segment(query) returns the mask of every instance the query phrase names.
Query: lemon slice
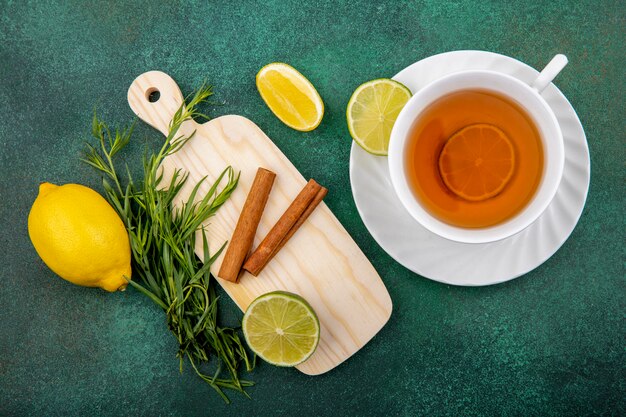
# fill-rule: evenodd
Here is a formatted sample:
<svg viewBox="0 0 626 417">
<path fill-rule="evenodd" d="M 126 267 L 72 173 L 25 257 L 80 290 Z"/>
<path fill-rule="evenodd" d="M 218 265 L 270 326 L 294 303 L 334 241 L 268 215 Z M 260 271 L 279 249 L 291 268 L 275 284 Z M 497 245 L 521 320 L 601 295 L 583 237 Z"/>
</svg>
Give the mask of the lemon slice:
<svg viewBox="0 0 626 417">
<path fill-rule="evenodd" d="M 515 155 L 513 145 L 504 132 L 495 126 L 487 124 L 474 124 L 465 127 L 450 137 L 445 144 L 439 156 L 439 170 L 441 177 L 448 189 L 458 196 L 469 201 L 482 201 L 497 195 L 505 188 L 515 171 Z"/>
<path fill-rule="evenodd" d="M 303 362 L 311 356 L 318 345 L 320 334 L 320 327 L 318 319 L 313 309 L 301 296 L 287 292 L 277 291 L 262 295 L 254 300 L 247 309 L 243 318 L 242 325 L 244 336 L 250 348 L 262 359 L 274 365 L 287 367 L 297 365 Z"/>
<path fill-rule="evenodd" d="M 282 63 L 272 63 L 263 67 L 256 76 L 256 84 L 261 97 L 270 109 L 284 124 L 298 131 L 311 131 L 319 125 L 324 115 L 324 105 L 320 96 L 312 84 L 299 72 L 289 65 Z"/>
<path fill-rule="evenodd" d="M 391 131 L 399 113 L 411 97 L 411 91 L 405 86 L 400 83 L 390 79 L 377 79 L 362 84 L 355 90 L 350 99 L 346 110 L 348 127 L 350 133 L 355 142 L 368 152 L 377 155 L 387 155 Z"/>
</svg>

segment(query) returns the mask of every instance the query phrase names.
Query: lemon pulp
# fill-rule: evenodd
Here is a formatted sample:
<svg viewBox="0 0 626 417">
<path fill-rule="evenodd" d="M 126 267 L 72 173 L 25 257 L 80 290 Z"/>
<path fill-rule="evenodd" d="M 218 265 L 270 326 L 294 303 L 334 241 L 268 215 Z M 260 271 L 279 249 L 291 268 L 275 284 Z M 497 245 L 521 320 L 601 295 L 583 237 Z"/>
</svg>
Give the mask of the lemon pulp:
<svg viewBox="0 0 626 417">
<path fill-rule="evenodd" d="M 368 152 L 377 155 L 387 155 L 390 137 L 393 126 L 400 112 L 411 97 L 411 93 L 409 89 L 400 83 L 390 79 L 376 79 L 363 84 L 356 89 L 349 101 L 346 112 L 348 127 L 350 133 L 355 142 Z"/>
<path fill-rule="evenodd" d="M 303 75 L 294 68 L 284 63 L 273 63 L 265 66 L 258 73 L 256 79 L 257 88 L 263 100 L 274 114 L 284 123 L 295 130 L 308 131 L 315 129 L 320 123 L 323 117 L 324 111 L 323 101 L 314 87 Z"/>
<path fill-rule="evenodd" d="M 294 366 L 303 362 L 311 356 L 315 350 L 319 341 L 320 327 L 318 319 L 313 309 L 303 298 L 295 294 L 281 291 L 275 291 L 261 296 L 254 300 L 247 309 L 242 322 L 242 326 L 245 338 L 250 348 L 259 356 L 266 361 L 278 366 Z"/>
</svg>

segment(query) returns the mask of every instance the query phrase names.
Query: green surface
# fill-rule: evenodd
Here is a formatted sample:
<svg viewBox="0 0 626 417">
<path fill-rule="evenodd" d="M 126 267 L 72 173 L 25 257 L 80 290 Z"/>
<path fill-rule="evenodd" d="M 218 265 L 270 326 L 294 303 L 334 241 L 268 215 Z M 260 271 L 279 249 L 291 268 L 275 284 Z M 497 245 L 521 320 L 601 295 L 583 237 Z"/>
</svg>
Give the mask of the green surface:
<svg viewBox="0 0 626 417">
<path fill-rule="evenodd" d="M 626 363 L 624 220 L 625 13 L 622 1 L 472 1 L 366 2 L 194 2 L 156 1 L 107 3 L 98 1 L 0 1 L 0 273 L 0 415 L 235 415 L 239 416 L 502 415 L 625 415 Z M 109 123 L 122 124 L 134 118 L 126 102 L 126 90 L 136 75 L 155 68 L 171 74 L 187 94 L 205 78 L 215 85 L 220 105 L 207 109 L 213 116 L 235 113 L 252 118 L 307 177 L 314 177 L 331 190 L 326 201 L 378 270 L 394 301 L 394 313 L 385 328 L 355 356 L 328 374 L 315 377 L 261 363 L 250 377 L 256 381 L 249 400 L 234 393 L 229 407 L 187 368 L 179 375 L 175 340 L 166 329 L 163 312 L 136 291 L 114 294 L 73 286 L 52 274 L 37 256 L 27 237 L 26 219 L 40 181 L 83 183 L 99 189 L 98 176 L 78 161 L 83 140 L 87 139 L 94 104 Z M 565 53 L 571 62 L 556 82 L 577 110 L 587 134 L 592 158 L 592 184 L 582 219 L 565 245 L 540 268 L 513 282 L 486 288 L 460 288 L 439 284 L 417 276 L 393 261 L 373 240 L 360 220 L 350 193 L 348 167 L 350 144 L 343 111 L 354 88 L 366 80 L 392 75 L 417 60 L 436 53 L 459 49 L 481 49 L 507 54 L 539 68 L 556 53 Z M 319 129 L 300 134 L 282 125 L 262 102 L 253 84 L 257 70 L 271 61 L 289 62 L 310 79 L 326 102 L 326 115 Z M 141 125 L 126 158 L 136 170 L 144 147 L 154 147 L 161 141 L 160 133 Z M 242 315 L 226 295 L 222 300 L 223 322 L 236 325 Z"/>
</svg>

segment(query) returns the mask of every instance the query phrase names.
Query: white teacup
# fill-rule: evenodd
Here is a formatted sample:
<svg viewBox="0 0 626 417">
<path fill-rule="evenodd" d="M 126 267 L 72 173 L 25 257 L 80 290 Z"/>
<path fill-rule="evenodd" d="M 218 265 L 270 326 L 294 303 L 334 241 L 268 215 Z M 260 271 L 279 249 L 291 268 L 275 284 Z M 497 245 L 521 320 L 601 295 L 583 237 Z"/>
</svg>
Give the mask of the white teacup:
<svg viewBox="0 0 626 417">
<path fill-rule="evenodd" d="M 533 223 L 545 210 L 555 196 L 563 174 L 564 158 L 563 136 L 555 114 L 540 94 L 551 82 L 567 63 L 567 58 L 563 55 L 556 55 L 531 85 L 525 83 L 511 76 L 497 72 L 477 70 L 457 72 L 436 80 L 420 90 L 410 99 L 397 118 L 391 134 L 388 157 L 391 180 L 395 191 L 402 203 L 415 220 L 432 232 L 444 238 L 464 243 L 484 243 L 497 241 L 517 234 Z M 406 152 L 411 129 L 422 112 L 437 99 L 454 92 L 469 89 L 477 89 L 493 91 L 506 96 L 524 108 L 535 124 L 540 134 L 544 156 L 543 175 L 534 196 L 520 212 L 509 220 L 491 227 L 479 228 L 463 228 L 448 224 L 434 217 L 422 206 L 410 187 L 406 171 Z"/>
</svg>

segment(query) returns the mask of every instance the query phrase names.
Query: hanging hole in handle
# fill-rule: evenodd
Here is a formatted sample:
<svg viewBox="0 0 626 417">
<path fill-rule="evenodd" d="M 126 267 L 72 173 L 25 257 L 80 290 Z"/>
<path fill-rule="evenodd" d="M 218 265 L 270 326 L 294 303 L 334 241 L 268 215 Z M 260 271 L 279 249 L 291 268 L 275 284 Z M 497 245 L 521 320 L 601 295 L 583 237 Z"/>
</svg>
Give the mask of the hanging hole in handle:
<svg viewBox="0 0 626 417">
<path fill-rule="evenodd" d="M 156 88 L 152 87 L 145 92 L 145 96 L 147 100 L 151 103 L 156 103 L 160 98 L 160 91 Z"/>
</svg>

